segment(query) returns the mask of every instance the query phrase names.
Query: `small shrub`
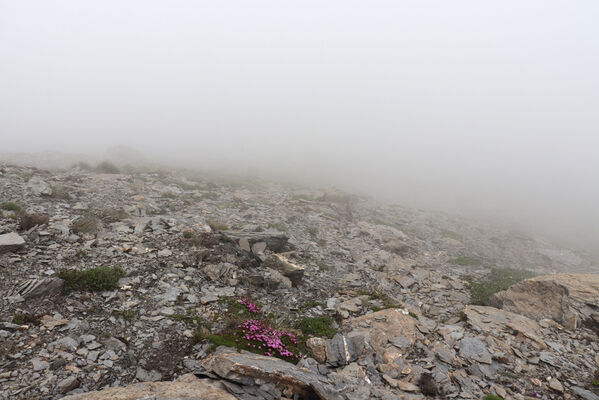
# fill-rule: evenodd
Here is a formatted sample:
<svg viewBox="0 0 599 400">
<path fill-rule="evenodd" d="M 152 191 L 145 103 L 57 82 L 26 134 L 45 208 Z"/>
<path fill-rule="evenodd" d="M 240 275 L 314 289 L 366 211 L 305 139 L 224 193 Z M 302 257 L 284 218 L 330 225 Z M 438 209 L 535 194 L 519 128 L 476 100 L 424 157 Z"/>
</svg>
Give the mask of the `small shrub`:
<svg viewBox="0 0 599 400">
<path fill-rule="evenodd" d="M 59 199 L 66 200 L 70 199 L 69 189 L 66 186 L 62 185 L 53 185 L 51 188 L 51 192 L 50 197 L 55 199 Z"/>
<path fill-rule="evenodd" d="M 202 342 L 206 337 L 201 329 L 195 329 L 192 334 L 191 341 L 192 345 L 195 345 Z"/>
<path fill-rule="evenodd" d="M 13 202 L 2 202 L 4 203 L 0 203 L 0 208 L 7 211 L 12 211 L 16 213 L 20 212 L 21 211 L 21 207 L 17 204 Z"/>
<path fill-rule="evenodd" d="M 103 209 L 97 213 L 99 218 L 103 221 L 107 223 L 111 223 L 120 221 L 127 218 L 128 214 L 122 209 L 112 208 L 114 209 Z"/>
<path fill-rule="evenodd" d="M 95 233 L 99 231 L 101 225 L 101 221 L 94 215 L 88 212 L 79 218 L 73 223 L 71 228 L 73 232 L 77 234 L 84 233 Z"/>
<path fill-rule="evenodd" d="M 29 214 L 22 211 L 19 215 L 19 222 L 21 230 L 28 230 L 38 225 L 43 225 L 48 224 L 50 218 L 46 215 L 36 214 Z"/>
<path fill-rule="evenodd" d="M 300 326 L 302 333 L 321 337 L 325 337 L 332 338 L 337 331 L 338 330 L 332 327 L 334 321 L 331 317 L 325 316 L 321 316 L 319 317 L 309 317 L 305 318 L 300 321 Z"/>
<path fill-rule="evenodd" d="M 27 325 L 31 324 L 36 325 L 40 325 L 41 321 L 39 317 L 29 313 L 25 313 L 15 312 L 13 316 L 12 322 L 13 324 L 22 325 Z"/>
<path fill-rule="evenodd" d="M 493 268 L 490 273 L 478 281 L 474 281 L 471 277 L 463 277 L 467 282 L 467 287 L 470 291 L 471 295 L 471 303 L 477 305 L 490 306 L 490 298 L 493 294 L 507 289 L 514 284 L 534 276 L 534 274 L 528 271 L 519 270 L 507 268 Z"/>
<path fill-rule="evenodd" d="M 230 229 L 228 225 L 220 223 L 216 221 L 207 221 L 208 224 L 213 231 L 225 231 Z"/>
<path fill-rule="evenodd" d="M 411 311 L 409 311 L 409 315 L 413 318 L 417 320 L 419 319 L 418 315 L 415 313 Z"/>
<path fill-rule="evenodd" d="M 81 271 L 73 269 L 64 270 L 58 273 L 58 277 L 65 281 L 64 289 L 66 293 L 76 290 L 103 291 L 116 290 L 118 280 L 126 275 L 123 269 L 116 267 L 112 268 L 105 266 L 101 266 Z"/>
<path fill-rule="evenodd" d="M 477 266 L 482 265 L 482 261 L 478 259 L 472 257 L 464 256 L 459 256 L 461 257 L 454 258 L 447 261 L 451 264 L 463 266 Z"/>
<path fill-rule="evenodd" d="M 109 162 L 105 161 L 100 163 L 96 166 L 95 170 L 97 173 L 108 174 L 118 174 L 120 173 L 120 169 L 115 165 Z"/>
</svg>

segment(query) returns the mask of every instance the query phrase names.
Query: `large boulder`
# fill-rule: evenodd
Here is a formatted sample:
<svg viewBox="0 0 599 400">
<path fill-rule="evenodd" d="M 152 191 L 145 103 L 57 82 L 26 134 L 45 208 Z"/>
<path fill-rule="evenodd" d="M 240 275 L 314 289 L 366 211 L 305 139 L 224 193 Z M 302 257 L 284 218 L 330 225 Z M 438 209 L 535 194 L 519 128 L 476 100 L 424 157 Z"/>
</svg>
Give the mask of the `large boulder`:
<svg viewBox="0 0 599 400">
<path fill-rule="evenodd" d="M 327 377 L 277 358 L 264 356 L 245 352 L 239 353 L 230 349 L 221 347 L 213 354 L 205 359 L 201 364 L 199 374 L 226 380 L 227 387 L 242 398 L 244 394 L 256 396 L 250 398 L 264 398 L 268 395 L 278 398 L 282 395 L 289 398 L 299 398 L 315 400 L 334 400 L 343 398 L 337 391 Z M 266 387 L 268 393 L 262 393 Z"/>
<path fill-rule="evenodd" d="M 346 323 L 353 329 L 348 335 L 349 337 L 362 336 L 365 338 L 365 344 L 372 348 L 376 353 L 382 353 L 388 344 L 398 340 L 400 341 L 404 340 L 412 344 L 414 343 L 416 336 L 416 321 L 406 309 L 390 308 L 355 318 Z"/>
<path fill-rule="evenodd" d="M 535 321 L 524 316 L 492 307 L 470 305 L 465 308 L 464 313 L 467 318 L 468 324 L 474 329 L 479 332 L 492 335 L 502 339 L 507 336 L 517 335 L 531 340 L 533 345 L 539 349 L 547 348 L 544 340 L 540 325 Z"/>
<path fill-rule="evenodd" d="M 494 294 L 491 298 L 491 305 L 501 309 L 523 315 L 536 320 L 551 319 L 559 323 L 568 329 L 572 330 L 584 324 L 595 327 L 599 325 L 599 274 L 580 274 L 570 273 L 539 276 L 523 281 L 512 286 L 507 290 Z"/>
<path fill-rule="evenodd" d="M 187 374 L 172 382 L 148 382 L 138 383 L 123 387 L 115 387 L 86 393 L 70 395 L 63 398 L 63 400 L 127 400 L 150 399 L 173 400 L 236 400 L 236 397 L 229 393 L 221 382 L 210 379 L 201 379 L 192 374 Z"/>
<path fill-rule="evenodd" d="M 25 244 L 25 240 L 21 236 L 14 232 L 3 234 L 0 235 L 0 254 L 2 253 L 14 251 L 20 248 Z"/>
</svg>

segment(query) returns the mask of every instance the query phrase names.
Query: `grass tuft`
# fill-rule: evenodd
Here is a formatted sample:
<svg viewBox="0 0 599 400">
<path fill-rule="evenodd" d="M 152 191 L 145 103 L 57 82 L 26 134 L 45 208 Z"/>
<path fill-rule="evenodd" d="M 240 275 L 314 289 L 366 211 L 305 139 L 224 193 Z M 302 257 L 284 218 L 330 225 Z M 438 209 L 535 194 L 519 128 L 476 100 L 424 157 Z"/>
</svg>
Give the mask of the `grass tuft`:
<svg viewBox="0 0 599 400">
<path fill-rule="evenodd" d="M 25 313 L 15 312 L 13 316 L 12 322 L 13 324 L 22 325 L 27 325 L 31 324 L 36 325 L 40 325 L 41 322 L 40 317 L 34 315 L 29 313 Z"/>
<path fill-rule="evenodd" d="M 20 212 L 21 211 L 21 207 L 17 204 L 13 202 L 3 202 L 1 203 L 0 204 L 0 209 L 8 211 L 12 211 L 16 213 Z"/>
<path fill-rule="evenodd" d="M 334 322 L 333 318 L 326 316 L 321 316 L 319 317 L 311 317 L 303 318 L 300 322 L 300 327 L 303 334 L 329 338 L 333 337 L 337 330 L 332 326 Z"/>
<path fill-rule="evenodd" d="M 58 273 L 58 277 L 65 281 L 64 289 L 65 293 L 68 293 L 75 290 L 86 290 L 94 292 L 101 291 L 110 291 L 116 289 L 118 280 L 126 275 L 125 271 L 119 267 L 113 267 L 101 266 L 81 271 L 73 269 L 67 269 Z"/>
<path fill-rule="evenodd" d="M 471 295 L 471 303 L 477 305 L 490 306 L 490 298 L 493 294 L 507 289 L 514 284 L 534 276 L 533 272 L 506 268 L 493 268 L 489 274 L 479 280 L 475 280 L 469 276 L 465 276 L 464 278 L 467 282 L 467 287 L 470 291 Z"/>
</svg>

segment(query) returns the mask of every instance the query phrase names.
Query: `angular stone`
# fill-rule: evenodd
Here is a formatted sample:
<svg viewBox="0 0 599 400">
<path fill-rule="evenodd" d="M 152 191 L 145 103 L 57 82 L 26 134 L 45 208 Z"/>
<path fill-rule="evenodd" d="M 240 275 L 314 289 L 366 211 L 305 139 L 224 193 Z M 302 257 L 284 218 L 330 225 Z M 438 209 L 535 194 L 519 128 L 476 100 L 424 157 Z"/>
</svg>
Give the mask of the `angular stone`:
<svg viewBox="0 0 599 400">
<path fill-rule="evenodd" d="M 279 271 L 283 275 L 287 277 L 291 280 L 293 284 L 297 286 L 303 278 L 304 272 L 304 268 L 293 263 L 292 263 L 283 256 L 278 254 L 274 254 L 267 257 L 263 263 L 263 266 L 269 268 Z"/>
<path fill-rule="evenodd" d="M 268 249 L 274 252 L 282 251 L 286 245 L 289 239 L 289 237 L 282 233 L 276 232 L 245 232 L 227 231 L 223 234 L 233 241 L 238 242 L 243 238 L 247 239 L 249 245 L 251 246 L 255 243 L 260 242 L 265 242 Z"/>
<path fill-rule="evenodd" d="M 17 286 L 10 292 L 9 297 L 15 297 L 20 296 L 25 300 L 29 300 L 44 297 L 53 297 L 61 294 L 65 282 L 59 278 L 48 278 L 38 279 L 36 278 L 27 280 Z"/>
<path fill-rule="evenodd" d="M 56 391 L 59 393 L 63 394 L 68 392 L 78 387 L 80 383 L 78 379 L 74 376 L 70 376 L 58 382 L 56 387 Z"/>
<path fill-rule="evenodd" d="M 488 364 L 492 363 L 492 357 L 488 350 L 486 345 L 481 341 L 475 338 L 468 337 L 464 337 L 460 342 L 459 349 L 460 355 L 468 359 Z"/>
<path fill-rule="evenodd" d="M 340 399 L 329 380 L 324 376 L 313 372 L 307 369 L 300 368 L 288 362 L 277 358 L 248 353 L 238 353 L 229 349 L 221 347 L 216 352 L 205 359 L 200 366 L 203 373 L 213 374 L 223 379 L 243 385 L 254 385 L 258 380 L 260 384 L 271 383 L 290 398 L 322 399 Z"/>
<path fill-rule="evenodd" d="M 580 322 L 586 322 L 592 325 L 597 325 L 599 320 L 599 313 L 595 311 L 599 303 L 599 274 L 554 274 L 535 277 L 518 283 L 512 286 L 507 290 L 494 294 L 491 298 L 491 305 L 512 312 L 540 321 L 545 318 L 553 319 L 568 329 L 573 330 L 580 326 Z M 589 303 L 594 306 L 589 308 Z"/>
<path fill-rule="evenodd" d="M 252 245 L 251 248 L 252 253 L 256 255 L 263 254 L 267 247 L 267 244 L 264 242 L 257 242 Z"/>
<path fill-rule="evenodd" d="M 550 388 L 560 393 L 564 391 L 563 385 L 562 385 L 558 379 L 554 378 L 552 378 L 549 382 L 548 384 Z"/>
<path fill-rule="evenodd" d="M 306 345 L 311 351 L 313 355 L 315 360 L 321 363 L 326 362 L 327 356 L 327 343 L 325 339 L 318 337 L 313 337 L 306 340 Z"/>
<path fill-rule="evenodd" d="M 137 370 L 136 375 L 136 379 L 143 382 L 151 382 L 160 381 L 162 378 L 162 374 L 159 372 L 154 370 L 148 371 L 141 367 L 138 367 Z"/>
<path fill-rule="evenodd" d="M 350 326 L 353 330 L 349 335 L 350 337 L 359 334 L 364 336 L 367 345 L 371 347 L 378 353 L 382 353 L 388 342 L 392 339 L 398 337 L 405 337 L 413 344 L 416 336 L 415 323 L 416 320 L 410 316 L 406 310 L 402 309 L 392 308 L 365 315 L 349 320 L 346 324 Z"/>
<path fill-rule="evenodd" d="M 14 232 L 3 234 L 0 235 L 0 254 L 7 252 L 11 252 L 19 249 L 24 246 L 25 240 L 21 236 Z"/>
<path fill-rule="evenodd" d="M 244 237 L 244 238 L 239 239 L 239 240 L 238 244 L 241 249 L 246 251 L 249 252 L 251 251 L 250 245 L 248 239 Z"/>
<path fill-rule="evenodd" d="M 172 382 L 150 382 L 138 383 L 123 387 L 114 387 L 87 393 L 71 395 L 63 398 L 63 400 L 104 400 L 108 399 L 115 400 L 161 399 L 162 400 L 237 400 L 235 396 L 229 393 L 221 382 L 211 379 L 201 379 L 192 374 L 187 374 Z"/>
<path fill-rule="evenodd" d="M 478 331 L 493 335 L 498 337 L 515 332 L 521 334 L 525 337 L 531 339 L 537 348 L 542 349 L 547 348 L 541 330 L 541 328 L 538 323 L 526 317 L 492 307 L 468 305 L 463 312 L 466 314 L 468 324 Z"/>
</svg>

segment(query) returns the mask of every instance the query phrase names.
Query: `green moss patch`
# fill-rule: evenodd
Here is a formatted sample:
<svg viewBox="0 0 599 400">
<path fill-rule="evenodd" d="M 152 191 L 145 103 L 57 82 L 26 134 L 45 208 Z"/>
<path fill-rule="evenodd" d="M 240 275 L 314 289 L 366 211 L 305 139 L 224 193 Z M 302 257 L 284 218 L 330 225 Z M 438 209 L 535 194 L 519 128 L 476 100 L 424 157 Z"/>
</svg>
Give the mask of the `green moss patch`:
<svg viewBox="0 0 599 400">
<path fill-rule="evenodd" d="M 336 332 L 337 334 L 337 329 L 333 328 L 334 321 L 331 317 L 325 316 L 321 316 L 319 317 L 311 317 L 303 318 L 300 322 L 300 327 L 303 334 L 329 338 L 333 337 Z"/>
<path fill-rule="evenodd" d="M 493 268 L 489 274 L 479 280 L 475 280 L 469 276 L 462 278 L 467 281 L 467 287 L 470 291 L 471 295 L 471 304 L 490 306 L 490 298 L 493 294 L 507 289 L 514 284 L 534 276 L 533 272 L 506 268 Z"/>
<path fill-rule="evenodd" d="M 71 269 L 64 270 L 58 273 L 58 277 L 65 281 L 64 290 L 67 293 L 76 290 L 85 290 L 94 292 L 101 291 L 110 291 L 116 289 L 118 280 L 126 275 L 123 269 L 116 267 L 101 266 L 82 271 Z"/>
</svg>

